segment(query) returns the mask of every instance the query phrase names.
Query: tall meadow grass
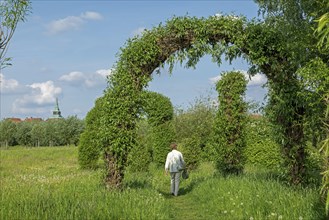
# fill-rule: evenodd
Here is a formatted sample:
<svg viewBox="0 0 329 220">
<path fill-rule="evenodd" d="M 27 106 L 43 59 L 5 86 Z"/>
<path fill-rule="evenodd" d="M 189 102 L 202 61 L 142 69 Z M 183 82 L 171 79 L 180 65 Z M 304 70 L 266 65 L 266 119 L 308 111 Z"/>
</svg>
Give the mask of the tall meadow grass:
<svg viewBox="0 0 329 220">
<path fill-rule="evenodd" d="M 148 188 L 127 188 L 121 192 L 115 192 L 107 191 L 100 183 L 100 177 L 101 175 L 99 171 L 86 171 L 78 169 L 77 156 L 77 149 L 74 147 L 59 147 L 37 148 L 30 149 L 18 147 L 10 150 L 1 150 L 1 219 L 168 219 L 168 207 L 163 196 L 159 195 L 158 191 Z"/>
<path fill-rule="evenodd" d="M 190 172 L 190 179 L 182 180 L 178 198 L 171 196 L 169 192 L 170 186 L 170 177 L 164 175 L 163 167 L 158 167 L 152 163 L 145 172 L 131 172 L 127 170 L 122 191 L 108 191 L 100 184 L 101 172 L 81 170 L 78 166 L 76 147 L 58 147 L 28 148 L 16 147 L 4 150 L 0 148 L 1 194 L 1 220 L 22 219 L 208 219 L 238 219 L 254 220 L 258 219 L 317 220 L 325 219 L 324 205 L 319 199 L 319 189 L 314 186 L 307 188 L 294 188 L 285 185 L 259 168 L 247 169 L 243 175 L 224 177 L 217 173 L 211 163 L 203 163 L 195 170 Z"/>
</svg>

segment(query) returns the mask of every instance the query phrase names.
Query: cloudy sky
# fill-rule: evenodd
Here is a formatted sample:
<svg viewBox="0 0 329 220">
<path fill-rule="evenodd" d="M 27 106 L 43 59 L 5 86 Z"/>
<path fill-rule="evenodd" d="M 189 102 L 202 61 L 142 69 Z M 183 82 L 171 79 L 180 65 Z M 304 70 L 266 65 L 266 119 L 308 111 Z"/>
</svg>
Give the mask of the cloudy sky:
<svg viewBox="0 0 329 220">
<path fill-rule="evenodd" d="M 19 24 L 7 51 L 7 57 L 12 57 L 12 66 L 2 69 L 0 74 L 1 88 L 0 102 L 1 106 L 1 119 L 11 117 L 40 117 L 46 119 L 51 116 L 57 96 L 60 109 L 64 117 L 76 115 L 80 118 L 84 118 L 86 114 L 94 105 L 95 100 L 102 95 L 107 84 L 106 77 L 111 74 L 111 69 L 118 59 L 117 55 L 120 51 L 120 47 L 124 47 L 126 41 L 137 34 L 141 34 L 144 29 L 149 29 L 175 16 L 188 16 L 207 17 L 217 14 L 228 14 L 243 15 L 250 19 L 257 16 L 257 5 L 250 0 L 235 0 L 189 1 L 185 0 L 167 1 L 118 1 L 102 0 L 96 1 L 76 0 L 74 1 L 32 1 L 32 13 L 27 17 L 27 21 Z M 211 62 L 211 58 L 206 56 L 198 64 L 195 69 L 185 69 L 177 64 L 171 76 L 164 67 L 159 75 L 155 75 L 148 89 L 168 96 L 176 107 L 186 108 L 198 98 L 208 96 L 216 97 L 214 82 L 219 79 L 222 71 L 239 70 L 246 72 L 248 65 L 244 60 L 235 60 L 231 65 L 225 62 L 220 66 Z M 249 82 L 246 97 L 248 101 L 262 102 L 266 91 L 262 86 L 267 81 L 263 75 L 257 75 Z"/>
</svg>

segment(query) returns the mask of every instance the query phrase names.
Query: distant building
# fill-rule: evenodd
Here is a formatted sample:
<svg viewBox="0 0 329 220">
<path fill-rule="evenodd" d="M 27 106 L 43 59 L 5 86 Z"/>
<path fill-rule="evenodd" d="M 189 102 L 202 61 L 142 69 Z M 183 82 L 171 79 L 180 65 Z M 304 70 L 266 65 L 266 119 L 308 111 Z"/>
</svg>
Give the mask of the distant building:
<svg viewBox="0 0 329 220">
<path fill-rule="evenodd" d="M 23 120 L 19 118 L 13 117 L 11 118 L 6 118 L 3 120 L 9 120 L 16 123 L 23 122 L 38 122 L 45 121 L 41 118 L 27 117 Z M 46 120 L 46 121 L 50 119 L 62 119 L 63 117 L 59 108 L 58 100 L 56 97 L 56 101 L 52 116 Z"/>
<path fill-rule="evenodd" d="M 53 111 L 53 115 L 49 118 L 52 119 L 56 119 L 63 118 L 61 114 L 61 112 L 59 108 L 58 99 L 59 98 L 56 98 L 56 102 L 54 110 Z"/>
<path fill-rule="evenodd" d="M 19 118 L 7 118 L 4 120 L 9 120 L 13 122 L 21 122 L 23 121 Z"/>
<path fill-rule="evenodd" d="M 38 118 L 28 117 L 23 120 L 19 118 L 7 118 L 4 120 L 9 120 L 16 123 L 23 122 L 23 121 L 26 122 L 40 122 L 44 120 L 42 118 Z"/>
<path fill-rule="evenodd" d="M 44 120 L 42 118 L 38 118 L 28 117 L 30 118 L 25 118 L 24 122 L 25 121 L 32 122 L 39 122 Z"/>
</svg>

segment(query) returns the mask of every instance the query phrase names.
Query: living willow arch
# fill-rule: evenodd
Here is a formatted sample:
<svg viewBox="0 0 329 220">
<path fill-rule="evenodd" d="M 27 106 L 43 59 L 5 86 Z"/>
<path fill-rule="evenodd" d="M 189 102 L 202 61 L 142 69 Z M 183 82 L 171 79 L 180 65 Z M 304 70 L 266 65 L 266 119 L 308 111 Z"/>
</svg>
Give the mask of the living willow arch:
<svg viewBox="0 0 329 220">
<path fill-rule="evenodd" d="M 141 105 L 141 93 L 151 79 L 154 72 L 167 63 L 171 70 L 176 62 L 186 61 L 186 67 L 194 67 L 200 58 L 206 54 L 212 55 L 214 61 L 220 65 L 222 53 L 229 61 L 238 57 L 243 57 L 251 64 L 250 73 L 263 72 L 268 78 L 270 88 L 279 98 L 273 98 L 272 102 L 279 101 L 274 117 L 282 129 L 283 147 L 287 160 L 289 171 L 295 182 L 299 183 L 305 172 L 304 167 L 305 152 L 302 142 L 303 129 L 300 120 L 301 110 L 297 100 L 297 81 L 294 74 L 297 67 L 291 64 L 289 60 L 292 56 L 286 48 L 281 34 L 273 32 L 271 28 L 262 23 L 254 22 L 248 22 L 245 18 L 230 16 L 215 16 L 207 18 L 185 17 L 175 17 L 165 23 L 158 26 L 149 31 L 145 31 L 141 36 L 128 40 L 126 44 L 121 50 L 118 61 L 115 66 L 115 71 L 109 80 L 108 87 L 104 95 L 103 114 L 100 119 L 100 136 L 104 145 L 104 157 L 106 166 L 104 180 L 108 187 L 119 187 L 124 175 L 124 169 L 126 165 L 128 152 L 136 145 L 136 133 L 135 129 L 139 106 Z"/>
<path fill-rule="evenodd" d="M 165 158 L 170 148 L 170 144 L 174 139 L 175 134 L 174 129 L 172 122 L 174 109 L 171 102 L 169 98 L 159 93 L 150 91 L 144 91 L 141 95 L 142 108 L 140 113 L 142 120 L 146 120 L 148 125 L 146 131 L 143 129 L 136 129 L 141 132 L 137 135 L 137 145 L 130 151 L 128 161 L 128 165 L 132 171 L 144 171 L 148 169 L 150 161 L 159 165 L 163 165 L 163 158 Z M 145 123 L 141 123 L 143 125 Z"/>
<path fill-rule="evenodd" d="M 165 158 L 170 148 L 170 144 L 174 139 L 174 128 L 172 122 L 174 111 L 172 104 L 169 98 L 159 93 L 154 92 L 150 91 L 146 91 L 141 94 L 142 102 L 142 110 L 146 113 L 148 122 L 151 126 L 151 132 L 152 146 L 150 146 L 152 149 L 152 161 L 158 164 L 163 164 L 163 158 Z"/>
</svg>

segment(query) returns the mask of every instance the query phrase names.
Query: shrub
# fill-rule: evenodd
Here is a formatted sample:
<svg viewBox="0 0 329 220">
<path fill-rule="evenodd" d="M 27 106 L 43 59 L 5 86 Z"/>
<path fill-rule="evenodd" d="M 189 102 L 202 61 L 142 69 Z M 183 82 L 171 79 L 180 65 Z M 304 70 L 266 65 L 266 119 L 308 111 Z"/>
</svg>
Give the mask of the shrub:
<svg viewBox="0 0 329 220">
<path fill-rule="evenodd" d="M 152 160 L 152 149 L 150 135 L 150 130 L 151 128 L 147 121 L 148 120 L 140 120 L 137 124 L 137 143 L 136 147 L 132 149 L 128 157 L 128 164 L 129 168 L 127 168 L 133 172 L 149 170 L 148 169 L 149 165 Z"/>
<path fill-rule="evenodd" d="M 200 163 L 202 155 L 201 144 L 198 138 L 193 136 L 193 137 L 183 139 L 182 143 L 179 145 L 179 149 L 180 148 L 184 158 L 184 160 L 188 169 L 195 169 Z"/>
<path fill-rule="evenodd" d="M 243 169 L 245 161 L 243 151 L 246 145 L 245 138 L 246 109 L 248 105 L 242 100 L 245 93 L 247 81 L 242 73 L 238 72 L 227 72 L 222 74 L 222 78 L 217 83 L 216 88 L 219 94 L 218 98 L 219 102 L 219 107 L 215 124 L 215 148 L 218 152 L 217 168 L 225 174 L 234 173 L 240 173 Z"/>
<path fill-rule="evenodd" d="M 273 140 L 272 136 L 271 127 L 269 121 L 264 117 L 260 115 L 250 115 L 248 121 L 247 126 L 246 141 L 247 145 L 244 153 L 246 157 L 247 163 L 254 165 L 258 165 L 270 169 L 275 169 L 277 170 L 282 162 L 282 158 L 280 150 L 280 146 Z"/>
<path fill-rule="evenodd" d="M 95 107 L 90 111 L 88 113 L 86 117 L 86 128 L 81 136 L 80 142 L 78 146 L 79 151 L 78 152 L 78 159 L 80 167 L 83 168 L 96 169 L 98 161 L 100 157 L 100 153 L 103 147 L 102 139 L 99 137 L 100 133 L 99 128 L 100 130 L 100 115 L 102 110 L 102 106 L 103 98 L 96 99 Z"/>
</svg>

